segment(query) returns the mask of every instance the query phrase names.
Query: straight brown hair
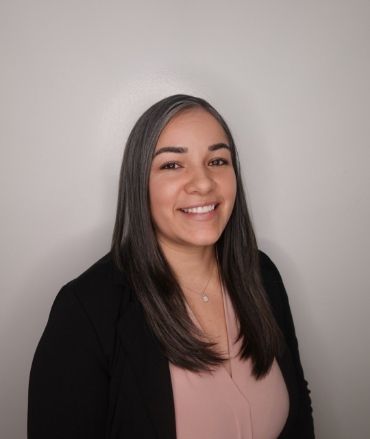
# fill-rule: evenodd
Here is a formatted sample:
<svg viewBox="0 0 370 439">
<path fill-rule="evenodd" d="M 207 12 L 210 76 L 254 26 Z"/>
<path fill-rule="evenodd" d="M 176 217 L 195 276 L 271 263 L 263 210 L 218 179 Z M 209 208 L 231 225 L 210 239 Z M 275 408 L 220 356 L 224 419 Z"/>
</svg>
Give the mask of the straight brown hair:
<svg viewBox="0 0 370 439">
<path fill-rule="evenodd" d="M 225 285 L 239 320 L 240 328 L 238 339 L 243 338 L 240 354 L 243 359 L 251 358 L 255 379 L 263 378 L 268 372 L 276 355 L 280 353 L 282 346 L 282 334 L 275 320 L 262 283 L 259 261 L 259 253 L 245 197 L 237 150 L 230 130 L 222 116 L 205 99 L 183 94 L 177 94 L 165 98 L 154 104 L 142 114 L 133 127 L 126 142 L 120 173 L 116 216 L 111 246 L 113 259 L 118 268 L 123 271 L 143 308 L 149 327 L 157 338 L 166 357 L 175 365 L 193 371 L 211 371 L 225 360 L 214 349 L 214 344 L 203 340 L 200 331 L 193 323 L 186 310 L 183 293 L 172 269 L 165 257 L 157 241 L 151 217 L 148 188 L 151 165 L 155 149 L 160 133 L 173 116 L 184 110 L 194 107 L 201 107 L 215 117 L 224 130 L 228 140 L 237 183 L 237 192 L 233 210 L 225 229 L 215 245 L 218 259 L 221 282 Z"/>
</svg>

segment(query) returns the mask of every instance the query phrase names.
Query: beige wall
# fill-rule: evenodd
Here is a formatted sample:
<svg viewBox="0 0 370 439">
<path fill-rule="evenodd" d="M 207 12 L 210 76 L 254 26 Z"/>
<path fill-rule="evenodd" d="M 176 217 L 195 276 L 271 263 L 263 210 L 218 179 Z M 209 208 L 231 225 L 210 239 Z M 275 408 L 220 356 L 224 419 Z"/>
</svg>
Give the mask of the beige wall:
<svg viewBox="0 0 370 439">
<path fill-rule="evenodd" d="M 0 378 L 0 425 L 2 438 L 25 438 L 28 376 L 32 357 L 58 288 L 102 256 L 109 248 L 114 216 L 119 168 L 125 139 L 136 118 L 154 101 L 178 91 L 204 96 L 219 109 L 230 124 L 239 147 L 247 191 L 260 247 L 267 252 L 279 267 L 289 295 L 305 370 L 311 388 L 318 439 L 363 439 L 370 434 L 369 263 L 369 207 L 370 1 L 274 1 L 136 1 L 29 1 L 3 0 L 0 5 L 1 79 L 0 83 L 1 273 L 0 337 L 1 345 Z"/>
</svg>

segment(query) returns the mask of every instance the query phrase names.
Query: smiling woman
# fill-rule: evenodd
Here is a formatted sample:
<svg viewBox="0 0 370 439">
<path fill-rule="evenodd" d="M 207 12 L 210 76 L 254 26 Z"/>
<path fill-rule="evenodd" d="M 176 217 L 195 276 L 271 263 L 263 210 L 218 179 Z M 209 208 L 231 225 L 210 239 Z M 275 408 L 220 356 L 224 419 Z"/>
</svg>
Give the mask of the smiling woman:
<svg viewBox="0 0 370 439">
<path fill-rule="evenodd" d="M 231 215 L 234 205 L 236 193 L 236 178 L 226 135 L 219 123 L 211 114 L 201 108 L 192 108 L 175 115 L 161 132 L 156 145 L 149 179 L 150 207 L 157 238 L 164 252 L 177 248 L 180 253 L 192 248 L 199 253 L 199 246 L 203 247 L 201 251 L 211 254 L 214 243 L 218 241 Z"/>
<path fill-rule="evenodd" d="M 97 438 L 232 439 L 312 439 L 314 435 L 310 390 L 304 376 L 288 298 L 279 271 L 269 257 L 258 249 L 245 198 L 236 146 L 227 124 L 215 108 L 202 98 L 180 94 L 165 98 L 151 106 L 137 121 L 128 138 L 122 162 L 115 224 L 110 251 L 83 273 L 63 286 L 56 297 L 46 327 L 36 350 L 30 376 L 28 418 L 28 438 Z"/>
</svg>

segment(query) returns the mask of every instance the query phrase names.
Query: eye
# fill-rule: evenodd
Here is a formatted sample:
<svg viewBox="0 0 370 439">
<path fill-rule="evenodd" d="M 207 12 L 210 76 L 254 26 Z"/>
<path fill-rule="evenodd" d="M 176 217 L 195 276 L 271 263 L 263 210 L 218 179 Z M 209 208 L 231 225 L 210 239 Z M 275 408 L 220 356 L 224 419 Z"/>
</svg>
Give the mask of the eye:
<svg viewBox="0 0 370 439">
<path fill-rule="evenodd" d="M 179 167 L 178 163 L 174 162 L 168 162 L 164 164 L 159 168 L 162 169 L 179 169 L 174 167 L 176 166 L 174 165 L 178 165 Z"/>
<path fill-rule="evenodd" d="M 173 170 L 179 169 L 181 167 L 179 164 L 179 163 L 173 161 L 171 162 L 167 162 L 160 166 L 160 169 Z M 227 160 L 223 158 L 218 158 L 211 160 L 210 164 L 211 163 L 215 163 L 215 164 L 211 166 L 223 166 L 228 164 L 229 163 L 228 160 Z"/>
<path fill-rule="evenodd" d="M 215 166 L 222 166 L 229 163 L 226 159 L 220 158 L 215 158 L 217 159 L 213 159 L 211 162 L 211 163 L 216 162 L 220 162 L 220 161 L 222 162 L 221 165 L 219 164 Z"/>
</svg>

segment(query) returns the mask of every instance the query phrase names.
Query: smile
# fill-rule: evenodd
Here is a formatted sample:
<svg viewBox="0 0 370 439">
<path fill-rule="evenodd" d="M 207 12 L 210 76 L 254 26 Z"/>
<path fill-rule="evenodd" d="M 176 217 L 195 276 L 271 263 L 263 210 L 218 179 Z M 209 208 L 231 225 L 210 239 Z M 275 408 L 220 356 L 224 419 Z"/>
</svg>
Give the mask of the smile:
<svg viewBox="0 0 370 439">
<path fill-rule="evenodd" d="M 211 205 L 201 206 L 197 207 L 180 209 L 182 211 L 186 213 L 193 213 L 202 214 L 207 213 L 212 211 L 216 208 L 216 204 L 209 204 Z"/>
</svg>

